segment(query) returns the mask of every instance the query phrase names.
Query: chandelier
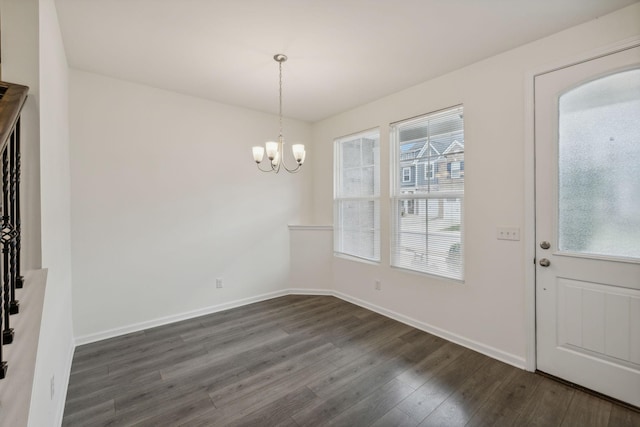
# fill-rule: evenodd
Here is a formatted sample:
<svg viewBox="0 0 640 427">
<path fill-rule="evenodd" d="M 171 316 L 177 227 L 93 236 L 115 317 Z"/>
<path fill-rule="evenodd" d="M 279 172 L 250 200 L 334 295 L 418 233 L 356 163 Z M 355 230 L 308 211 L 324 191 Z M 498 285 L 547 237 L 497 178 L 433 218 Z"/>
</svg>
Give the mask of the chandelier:
<svg viewBox="0 0 640 427">
<path fill-rule="evenodd" d="M 293 157 L 296 163 L 294 167 L 288 167 L 285 160 L 284 153 L 284 141 L 282 129 L 282 63 L 287 60 L 287 56 L 283 54 L 276 54 L 273 58 L 279 65 L 279 136 L 277 142 L 273 141 L 266 142 L 264 147 L 260 146 L 254 146 L 252 150 L 254 159 L 259 169 L 264 172 L 273 172 L 278 173 L 282 166 L 288 173 L 295 173 L 299 171 L 306 157 L 306 153 L 303 144 L 295 144 L 291 145 Z M 271 166 L 264 169 L 260 165 L 264 158 L 265 152 Z"/>
</svg>

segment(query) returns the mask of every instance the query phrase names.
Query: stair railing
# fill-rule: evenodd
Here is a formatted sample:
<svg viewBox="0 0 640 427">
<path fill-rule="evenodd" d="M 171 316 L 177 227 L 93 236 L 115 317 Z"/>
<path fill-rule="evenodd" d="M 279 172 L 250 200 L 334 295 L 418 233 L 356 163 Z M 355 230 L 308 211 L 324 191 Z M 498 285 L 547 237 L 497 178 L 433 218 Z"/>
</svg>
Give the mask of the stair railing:
<svg viewBox="0 0 640 427">
<path fill-rule="evenodd" d="M 2 255 L 0 259 L 0 330 L 0 379 L 5 378 L 9 363 L 3 359 L 2 345 L 12 344 L 14 337 L 14 331 L 11 327 L 11 315 L 19 314 L 19 302 L 16 297 L 16 290 L 23 287 L 24 279 L 21 274 L 20 263 L 21 242 L 20 193 L 21 157 L 20 151 L 21 127 L 21 112 L 27 97 L 28 87 L 4 82 L 0 82 L 0 232 L 0 240 Z"/>
</svg>

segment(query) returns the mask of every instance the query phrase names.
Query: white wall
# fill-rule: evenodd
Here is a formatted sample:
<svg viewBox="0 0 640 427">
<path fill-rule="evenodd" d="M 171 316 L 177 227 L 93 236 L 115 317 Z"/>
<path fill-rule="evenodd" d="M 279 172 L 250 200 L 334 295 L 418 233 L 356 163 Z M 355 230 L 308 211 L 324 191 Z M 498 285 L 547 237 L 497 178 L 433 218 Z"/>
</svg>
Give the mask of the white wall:
<svg viewBox="0 0 640 427">
<path fill-rule="evenodd" d="M 57 17 L 54 0 L 39 0 L 39 59 L 40 115 L 40 173 L 41 181 L 42 261 L 43 267 L 48 269 L 47 286 L 45 296 L 29 420 L 29 426 L 59 425 L 62 417 L 74 345 L 72 321 L 70 218 L 70 187 L 68 101 L 68 69 Z M 54 393 L 51 397 L 51 382 L 54 378 Z"/>
<path fill-rule="evenodd" d="M 276 116 L 224 105 L 72 69 L 70 77 L 72 209 L 73 307 L 76 338 L 85 342 L 159 323 L 232 302 L 280 291 L 287 287 L 289 271 L 289 223 L 297 223 L 307 197 L 303 189 L 304 174 L 265 174 L 257 170 L 251 156 L 251 147 L 278 136 L 278 120 Z M 284 133 L 288 140 L 310 141 L 310 126 L 304 122 L 285 120 Z M 218 277 L 223 279 L 223 289 L 216 289 L 215 282 Z"/>
<path fill-rule="evenodd" d="M 29 96 L 22 115 L 22 231 L 22 271 L 43 267 L 49 268 L 44 300 L 29 412 L 29 426 L 60 425 L 73 347 L 73 334 L 71 318 L 71 277 L 68 122 L 68 100 L 67 65 L 53 0 L 2 0 L 2 30 L 3 80 L 30 86 Z M 52 376 L 55 384 L 53 398 L 50 389 Z M 26 300 L 25 304 L 32 305 L 34 301 Z M 25 384 L 17 393 L 28 388 Z"/>
<path fill-rule="evenodd" d="M 289 227 L 290 235 L 290 271 L 289 286 L 295 293 L 322 293 L 331 291 L 332 285 L 332 279 L 333 227 L 326 225 L 298 225 Z"/>
<path fill-rule="evenodd" d="M 332 142 L 337 137 L 379 126 L 381 130 L 382 200 L 389 199 L 389 154 L 388 123 L 463 103 L 465 110 L 465 172 L 466 182 L 465 207 L 466 279 L 463 285 L 432 277 L 404 272 L 389 267 L 389 203 L 382 203 L 382 263 L 378 266 L 337 258 L 333 258 L 334 286 L 336 291 L 406 319 L 518 366 L 525 366 L 526 351 L 525 284 L 525 245 L 534 245 L 532 241 L 496 241 L 496 226 L 525 228 L 525 179 L 524 167 L 525 145 L 525 79 L 528 73 L 550 62 L 556 62 L 640 34 L 640 3 L 612 14 L 456 71 L 315 124 L 312 129 L 315 147 L 313 187 L 314 201 L 310 224 L 332 223 Z M 375 279 L 382 280 L 382 291 L 373 291 Z"/>
</svg>

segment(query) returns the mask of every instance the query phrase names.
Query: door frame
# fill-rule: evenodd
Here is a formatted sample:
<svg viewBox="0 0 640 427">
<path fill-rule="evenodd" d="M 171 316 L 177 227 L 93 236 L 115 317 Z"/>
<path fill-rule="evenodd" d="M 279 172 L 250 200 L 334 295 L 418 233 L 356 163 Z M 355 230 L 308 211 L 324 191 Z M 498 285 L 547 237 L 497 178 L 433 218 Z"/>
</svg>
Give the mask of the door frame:
<svg viewBox="0 0 640 427">
<path fill-rule="evenodd" d="M 640 46 L 640 36 L 635 36 L 630 38 L 559 61 L 554 62 L 526 73 L 525 82 L 525 109 L 524 186 L 524 210 L 525 214 L 523 232 L 524 243 L 525 289 L 525 326 L 526 334 L 525 369 L 534 372 L 537 367 L 536 350 L 536 267 L 535 263 L 536 245 L 535 222 L 536 218 L 535 211 L 535 117 L 535 77 L 545 74 L 635 47 Z"/>
</svg>

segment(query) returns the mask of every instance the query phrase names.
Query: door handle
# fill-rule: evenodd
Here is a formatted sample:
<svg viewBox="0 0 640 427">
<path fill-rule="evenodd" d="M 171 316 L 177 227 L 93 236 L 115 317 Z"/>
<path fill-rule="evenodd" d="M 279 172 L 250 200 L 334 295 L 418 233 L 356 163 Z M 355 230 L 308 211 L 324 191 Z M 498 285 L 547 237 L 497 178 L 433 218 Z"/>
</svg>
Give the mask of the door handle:
<svg viewBox="0 0 640 427">
<path fill-rule="evenodd" d="M 543 267 L 547 267 L 551 264 L 549 260 L 545 258 L 541 258 L 539 262 L 539 265 Z"/>
</svg>

